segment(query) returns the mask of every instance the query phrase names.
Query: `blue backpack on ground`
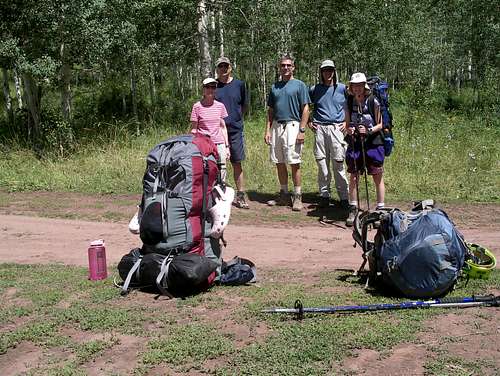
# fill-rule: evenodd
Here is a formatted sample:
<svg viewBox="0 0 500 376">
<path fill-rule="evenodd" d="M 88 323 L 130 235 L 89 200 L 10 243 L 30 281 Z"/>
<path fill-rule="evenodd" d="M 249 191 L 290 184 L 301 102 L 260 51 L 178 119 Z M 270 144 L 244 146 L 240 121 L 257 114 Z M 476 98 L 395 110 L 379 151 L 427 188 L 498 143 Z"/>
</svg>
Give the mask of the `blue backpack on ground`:
<svg viewBox="0 0 500 376">
<path fill-rule="evenodd" d="M 467 249 L 464 239 L 444 211 L 434 208 L 432 200 L 426 200 L 414 207 L 411 211 L 407 212 L 396 209 L 386 209 L 360 213 L 356 219 L 353 236 L 357 243 L 362 246 L 364 262 L 359 271 L 369 262 L 368 282 L 373 285 L 379 285 L 388 288 L 401 295 L 411 298 L 429 298 L 443 296 L 453 289 L 464 265 Z M 376 234 L 372 242 L 368 238 L 369 228 L 377 228 Z"/>
<path fill-rule="evenodd" d="M 389 84 L 376 75 L 367 79 L 367 83 L 371 90 L 373 95 L 376 97 L 380 105 L 380 109 L 382 118 L 383 126 L 383 130 L 382 134 L 384 138 L 384 146 L 385 156 L 389 156 L 392 152 L 395 143 L 394 138 L 392 131 L 392 114 L 389 108 Z"/>
</svg>

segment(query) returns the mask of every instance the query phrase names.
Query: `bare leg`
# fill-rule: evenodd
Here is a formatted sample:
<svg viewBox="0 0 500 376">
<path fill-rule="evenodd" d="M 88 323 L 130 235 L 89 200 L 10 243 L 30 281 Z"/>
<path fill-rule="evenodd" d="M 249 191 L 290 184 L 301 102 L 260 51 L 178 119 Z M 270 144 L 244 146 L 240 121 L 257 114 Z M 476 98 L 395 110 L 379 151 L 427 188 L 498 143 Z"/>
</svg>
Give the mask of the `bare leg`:
<svg viewBox="0 0 500 376">
<path fill-rule="evenodd" d="M 359 175 L 357 174 L 351 173 L 349 177 L 349 201 L 352 202 L 357 202 L 357 192 L 356 187 L 357 189 L 358 179 Z"/>
<path fill-rule="evenodd" d="M 285 163 L 277 163 L 276 165 L 277 169 L 278 179 L 281 186 L 287 185 L 288 183 L 288 174 L 287 167 Z M 292 175 L 293 173 L 293 166 L 292 168 Z"/>
<path fill-rule="evenodd" d="M 292 175 L 292 180 L 295 188 L 296 187 L 300 187 L 301 185 L 301 177 L 300 164 L 293 164 L 291 165 Z"/>
<path fill-rule="evenodd" d="M 244 176 L 241 164 L 241 162 L 234 162 L 233 164 L 232 162 L 234 180 L 236 185 L 237 191 L 244 191 Z"/>
<path fill-rule="evenodd" d="M 385 193 L 385 186 L 382 173 L 375 175 L 373 175 L 373 179 L 375 186 L 377 198 L 377 203 L 384 203 Z"/>
</svg>

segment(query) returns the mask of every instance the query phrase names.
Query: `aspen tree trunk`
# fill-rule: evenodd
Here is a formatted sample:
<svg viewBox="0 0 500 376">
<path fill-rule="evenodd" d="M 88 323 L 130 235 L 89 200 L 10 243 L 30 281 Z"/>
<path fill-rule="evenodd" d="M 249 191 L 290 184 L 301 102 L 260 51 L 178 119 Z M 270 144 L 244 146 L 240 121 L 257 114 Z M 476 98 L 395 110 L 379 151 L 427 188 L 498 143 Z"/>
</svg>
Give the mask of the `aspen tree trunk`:
<svg viewBox="0 0 500 376">
<path fill-rule="evenodd" d="M 177 80 L 180 90 L 181 97 L 183 100 L 186 99 L 185 92 L 185 81 L 183 78 L 183 70 L 182 65 L 180 65 L 175 67 L 175 71 Z"/>
<path fill-rule="evenodd" d="M 219 44 L 220 42 L 219 48 L 220 56 L 225 56 L 224 49 L 224 37 L 223 18 L 223 14 L 222 9 L 219 9 L 218 13 L 219 29 Z"/>
<path fill-rule="evenodd" d="M 70 66 L 66 60 L 65 45 L 64 43 L 61 43 L 60 50 L 60 56 L 62 63 L 60 71 L 61 87 L 61 108 L 64 120 L 69 122 L 71 118 L 71 70 Z"/>
<path fill-rule="evenodd" d="M 40 110 L 41 90 L 29 73 L 24 73 L 23 76 L 24 88 L 24 92 L 26 101 L 30 116 L 32 127 L 32 132 L 35 150 L 39 146 L 38 144 L 41 138 L 41 121 Z"/>
<path fill-rule="evenodd" d="M 150 67 L 149 78 L 149 88 L 151 104 L 154 113 L 155 110 L 156 100 L 156 89 L 155 76 L 153 66 Z"/>
<path fill-rule="evenodd" d="M 3 77 L 2 80 L 2 86 L 4 97 L 4 103 L 5 111 L 6 111 L 9 123 L 12 123 L 13 119 L 12 101 L 11 99 L 9 87 L 9 79 L 8 72 L 6 68 L 2 68 Z"/>
<path fill-rule="evenodd" d="M 124 117 L 127 113 L 127 103 L 125 93 L 122 93 L 122 114 Z"/>
<path fill-rule="evenodd" d="M 131 91 L 132 107 L 132 111 L 134 119 L 136 120 L 138 119 L 137 108 L 137 99 L 136 94 L 137 96 L 136 90 L 137 88 L 135 66 L 135 61 L 132 57 L 130 76 L 131 86 L 130 85 Z"/>
<path fill-rule="evenodd" d="M 203 78 L 211 76 L 211 67 L 212 65 L 210 53 L 210 48 L 208 34 L 208 15 L 206 7 L 206 0 L 199 0 L 197 9 L 198 15 L 198 23 L 197 27 L 199 44 L 200 68 L 200 73 Z"/>
<path fill-rule="evenodd" d="M 135 120 L 136 128 L 136 135 L 139 136 L 140 134 L 140 124 L 138 120 L 137 103 L 137 80 L 135 66 L 135 60 L 133 57 L 131 62 L 130 81 L 130 85 L 132 105 L 132 109 L 133 119 Z"/>
<path fill-rule="evenodd" d="M 13 74 L 15 87 L 16 96 L 18 103 L 18 108 L 21 109 L 23 108 L 22 92 L 21 87 L 21 81 L 18 74 L 17 69 L 14 68 Z"/>
<path fill-rule="evenodd" d="M 433 89 L 435 85 L 435 64 L 433 60 L 431 70 L 431 77 L 430 88 Z"/>
<path fill-rule="evenodd" d="M 467 76 L 468 80 L 472 80 L 472 52 L 470 49 L 468 52 L 468 63 Z"/>
</svg>

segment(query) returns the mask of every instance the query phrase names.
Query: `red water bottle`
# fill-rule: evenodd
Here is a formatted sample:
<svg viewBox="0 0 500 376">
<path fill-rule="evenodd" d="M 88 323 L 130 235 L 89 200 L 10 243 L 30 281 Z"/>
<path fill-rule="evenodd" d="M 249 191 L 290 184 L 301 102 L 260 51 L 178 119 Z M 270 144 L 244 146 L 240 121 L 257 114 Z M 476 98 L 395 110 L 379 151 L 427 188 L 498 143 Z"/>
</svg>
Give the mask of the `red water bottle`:
<svg viewBox="0 0 500 376">
<path fill-rule="evenodd" d="M 101 280 L 107 278 L 107 271 L 106 258 L 105 245 L 103 240 L 99 239 L 91 242 L 88 249 L 89 271 L 89 280 Z"/>
</svg>

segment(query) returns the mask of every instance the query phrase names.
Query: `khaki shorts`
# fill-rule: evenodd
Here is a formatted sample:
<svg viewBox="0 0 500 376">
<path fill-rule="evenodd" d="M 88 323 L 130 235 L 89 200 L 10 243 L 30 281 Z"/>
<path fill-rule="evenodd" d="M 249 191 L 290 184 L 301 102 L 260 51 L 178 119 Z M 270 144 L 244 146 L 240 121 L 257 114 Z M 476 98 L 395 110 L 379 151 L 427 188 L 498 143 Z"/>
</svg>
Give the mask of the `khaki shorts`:
<svg viewBox="0 0 500 376">
<path fill-rule="evenodd" d="M 272 163 L 301 164 L 301 156 L 303 144 L 297 144 L 296 140 L 299 133 L 300 122 L 296 121 L 279 122 L 273 121 L 270 132 L 271 132 L 270 159 Z"/>
</svg>

